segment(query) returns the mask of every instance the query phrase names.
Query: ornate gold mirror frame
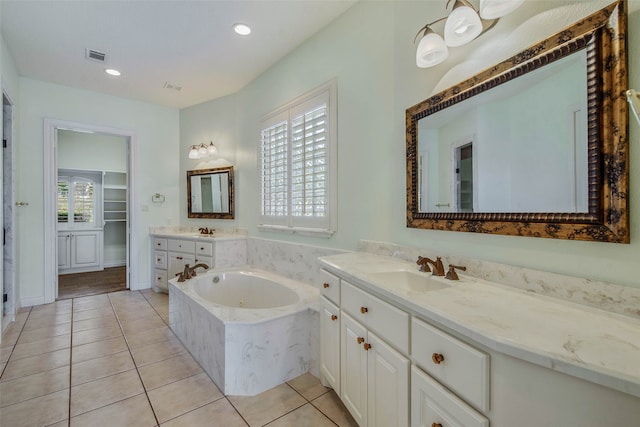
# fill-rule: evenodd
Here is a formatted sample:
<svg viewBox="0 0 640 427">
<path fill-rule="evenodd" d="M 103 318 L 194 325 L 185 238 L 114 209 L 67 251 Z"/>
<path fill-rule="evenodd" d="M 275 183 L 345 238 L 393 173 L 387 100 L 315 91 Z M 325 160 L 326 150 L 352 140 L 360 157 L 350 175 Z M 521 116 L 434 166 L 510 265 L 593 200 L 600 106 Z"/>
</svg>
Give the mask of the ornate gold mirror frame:
<svg viewBox="0 0 640 427">
<path fill-rule="evenodd" d="M 628 108 L 624 92 L 628 89 L 626 36 L 627 14 L 625 1 L 617 1 L 553 36 L 455 86 L 447 89 L 406 110 L 406 147 L 407 227 L 441 230 L 623 243 L 629 243 L 628 186 Z M 419 212 L 418 203 L 417 124 L 418 120 L 570 54 L 581 49 L 587 49 L 587 88 L 588 112 L 587 116 L 588 172 L 588 213 L 503 213 Z"/>
</svg>

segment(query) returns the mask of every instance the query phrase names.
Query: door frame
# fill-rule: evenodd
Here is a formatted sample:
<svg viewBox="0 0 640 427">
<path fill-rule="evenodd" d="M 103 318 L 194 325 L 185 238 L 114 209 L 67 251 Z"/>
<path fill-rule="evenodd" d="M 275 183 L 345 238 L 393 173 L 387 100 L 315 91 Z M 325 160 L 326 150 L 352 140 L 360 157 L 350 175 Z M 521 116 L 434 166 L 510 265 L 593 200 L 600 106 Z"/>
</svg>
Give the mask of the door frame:
<svg viewBox="0 0 640 427">
<path fill-rule="evenodd" d="M 7 184 L 4 179 L 5 170 L 4 165 L 6 158 L 7 150 L 3 148 L 2 155 L 2 162 L 0 165 L 0 181 L 2 184 L 2 193 L 0 193 L 0 198 L 2 201 L 2 206 L 8 205 L 10 213 L 9 216 L 12 235 L 7 246 L 6 239 L 3 248 L 3 255 L 2 264 L 0 267 L 0 295 L 4 294 L 5 280 L 5 273 L 11 276 L 10 281 L 11 291 L 8 305 L 12 311 L 11 313 L 4 313 L 4 302 L 0 300 L 0 334 L 2 334 L 7 326 L 15 319 L 16 307 L 16 278 L 15 267 L 16 263 L 15 228 L 16 221 L 15 214 L 15 171 L 15 153 L 13 137 L 14 137 L 14 113 L 15 103 L 3 87 L 2 92 L 3 99 L 2 122 L 2 135 L 3 139 L 7 134 L 7 148 L 10 148 L 10 153 L 9 162 L 11 165 L 11 176 L 10 184 L 12 188 L 9 192 L 8 197 L 4 197 L 4 186 Z M 10 252 L 11 255 L 12 265 L 8 272 L 4 257 L 5 252 Z M 3 230 L 6 228 L 5 217 L 3 213 L 1 220 Z M 5 98 L 8 103 L 6 107 L 4 103 Z M 10 116 L 6 116 L 7 110 L 9 110 Z M 8 130 L 5 124 L 9 125 Z"/>
<path fill-rule="evenodd" d="M 45 118 L 44 123 L 44 145 L 43 149 L 44 159 L 44 262 L 44 303 L 54 302 L 58 293 L 57 250 L 57 130 L 64 130 L 97 133 L 121 136 L 126 139 L 127 151 L 127 226 L 126 230 L 127 242 L 126 278 L 127 288 L 131 289 L 131 277 L 138 277 L 137 266 L 130 262 L 132 254 L 138 253 L 138 241 L 137 237 L 138 219 L 133 206 L 136 206 L 135 182 L 135 169 L 136 139 L 133 131 L 109 127 Z"/>
</svg>

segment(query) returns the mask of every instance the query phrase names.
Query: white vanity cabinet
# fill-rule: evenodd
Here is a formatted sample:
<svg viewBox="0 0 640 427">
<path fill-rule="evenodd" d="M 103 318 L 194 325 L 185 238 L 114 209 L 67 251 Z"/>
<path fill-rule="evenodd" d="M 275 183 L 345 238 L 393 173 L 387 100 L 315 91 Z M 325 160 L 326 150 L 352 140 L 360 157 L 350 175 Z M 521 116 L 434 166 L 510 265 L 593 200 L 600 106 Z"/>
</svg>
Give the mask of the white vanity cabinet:
<svg viewBox="0 0 640 427">
<path fill-rule="evenodd" d="M 328 386 L 334 389 L 337 394 L 340 395 L 340 319 L 341 315 L 339 306 L 340 302 L 340 279 L 336 276 L 329 273 L 323 270 L 322 275 L 324 280 L 321 288 L 320 309 L 321 349 L 320 368 L 324 385 Z"/>
<path fill-rule="evenodd" d="M 86 231 L 60 231 L 58 234 L 58 270 L 59 274 L 63 274 L 96 271 L 103 269 L 102 252 L 102 236 L 103 232 L 100 230 L 88 230 Z"/>
<path fill-rule="evenodd" d="M 246 264 L 246 238 L 216 240 L 208 237 L 202 238 L 194 236 L 169 237 L 169 235 L 154 235 L 151 247 L 153 283 L 154 289 L 168 293 L 168 281 L 183 271 L 186 263 L 192 267 L 199 263 L 206 264 L 209 268 L 218 267 L 232 267 Z M 196 273 L 204 271 L 199 268 Z"/>
<path fill-rule="evenodd" d="M 341 389 L 343 402 L 361 426 L 407 426 L 409 422 L 409 360 L 407 356 L 409 345 L 409 314 L 358 288 L 345 280 L 341 280 L 340 292 L 341 296 Z"/>
</svg>

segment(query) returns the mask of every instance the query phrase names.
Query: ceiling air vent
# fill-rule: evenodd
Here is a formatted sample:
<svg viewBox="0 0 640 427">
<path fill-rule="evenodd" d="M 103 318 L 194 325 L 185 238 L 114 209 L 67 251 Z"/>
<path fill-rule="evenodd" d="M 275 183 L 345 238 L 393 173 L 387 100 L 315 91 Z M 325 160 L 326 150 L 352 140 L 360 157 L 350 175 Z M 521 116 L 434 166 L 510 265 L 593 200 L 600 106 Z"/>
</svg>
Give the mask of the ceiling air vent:
<svg viewBox="0 0 640 427">
<path fill-rule="evenodd" d="M 170 82 L 165 82 L 165 85 L 164 83 L 163 88 L 172 90 L 179 91 L 182 89 L 182 86 L 176 84 L 168 83 Z"/>
<path fill-rule="evenodd" d="M 86 52 L 86 59 L 92 60 L 100 62 L 105 62 L 106 54 L 95 50 L 89 49 L 87 47 Z"/>
</svg>

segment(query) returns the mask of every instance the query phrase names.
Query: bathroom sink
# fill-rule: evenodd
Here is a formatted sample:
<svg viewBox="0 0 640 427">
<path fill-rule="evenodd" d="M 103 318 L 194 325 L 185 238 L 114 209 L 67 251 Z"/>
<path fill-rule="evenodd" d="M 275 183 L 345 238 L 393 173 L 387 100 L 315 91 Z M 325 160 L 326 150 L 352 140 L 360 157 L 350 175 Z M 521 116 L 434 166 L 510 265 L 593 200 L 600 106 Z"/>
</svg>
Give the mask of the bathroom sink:
<svg viewBox="0 0 640 427">
<path fill-rule="evenodd" d="M 385 287 L 394 288 L 398 288 L 410 291 L 426 292 L 444 289 L 450 287 L 446 284 L 437 279 L 434 279 L 430 273 L 417 272 L 405 270 L 398 270 L 396 271 L 391 271 L 372 273 L 369 276 L 377 282 L 383 283 Z"/>
</svg>

